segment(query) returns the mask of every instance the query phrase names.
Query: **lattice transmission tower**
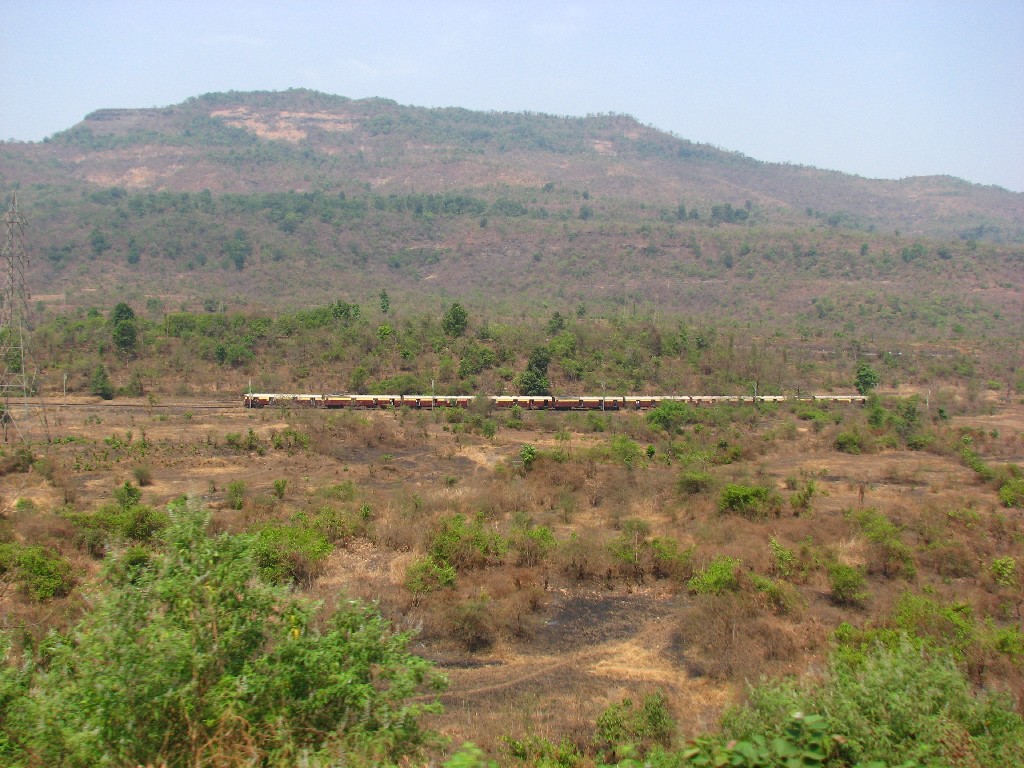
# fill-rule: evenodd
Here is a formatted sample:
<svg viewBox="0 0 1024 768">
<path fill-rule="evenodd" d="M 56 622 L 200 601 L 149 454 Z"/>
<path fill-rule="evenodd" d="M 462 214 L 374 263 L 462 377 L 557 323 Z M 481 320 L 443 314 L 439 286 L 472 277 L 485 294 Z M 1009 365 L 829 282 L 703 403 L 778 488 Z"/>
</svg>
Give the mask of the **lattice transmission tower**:
<svg viewBox="0 0 1024 768">
<path fill-rule="evenodd" d="M 17 194 L 13 193 L 7 210 L 3 216 L 3 239 L 0 266 L 3 270 L 2 281 L 0 285 L 0 349 L 0 394 L 3 410 L 0 414 L 5 443 L 11 429 L 22 439 L 27 439 L 29 426 L 29 400 L 34 394 L 34 377 L 30 371 L 30 359 L 28 347 L 28 309 L 29 291 L 24 277 L 30 262 L 25 247 L 26 219 L 18 209 Z"/>
</svg>

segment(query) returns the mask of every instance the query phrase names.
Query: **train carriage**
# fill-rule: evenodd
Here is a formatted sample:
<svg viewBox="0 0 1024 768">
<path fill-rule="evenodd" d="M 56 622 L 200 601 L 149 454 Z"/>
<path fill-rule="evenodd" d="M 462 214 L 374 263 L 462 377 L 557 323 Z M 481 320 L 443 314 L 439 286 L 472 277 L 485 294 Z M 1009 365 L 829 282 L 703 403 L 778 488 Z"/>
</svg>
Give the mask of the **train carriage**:
<svg viewBox="0 0 1024 768">
<path fill-rule="evenodd" d="M 655 408 L 660 404 L 662 398 L 655 396 L 628 396 L 624 399 L 628 407 L 639 410 L 647 410 Z"/>
<path fill-rule="evenodd" d="M 487 397 L 488 401 L 500 411 L 517 407 L 527 410 L 618 410 L 622 408 L 645 410 L 654 409 L 663 402 L 684 402 L 695 405 L 714 405 L 720 403 L 780 403 L 792 400 L 811 402 L 834 402 L 844 404 L 865 404 L 868 397 L 858 394 L 828 394 L 797 397 L 781 395 L 752 396 L 748 395 L 661 395 L 579 396 L 504 395 Z M 243 394 L 243 405 L 247 408 L 260 408 L 283 406 L 330 408 L 385 409 L 405 406 L 418 409 L 439 408 L 469 408 L 476 398 L 471 395 L 369 395 L 286 393 L 250 393 Z"/>
<path fill-rule="evenodd" d="M 621 404 L 621 398 L 611 397 L 590 397 L 584 396 L 579 398 L 579 408 L 582 410 L 618 410 Z"/>
</svg>

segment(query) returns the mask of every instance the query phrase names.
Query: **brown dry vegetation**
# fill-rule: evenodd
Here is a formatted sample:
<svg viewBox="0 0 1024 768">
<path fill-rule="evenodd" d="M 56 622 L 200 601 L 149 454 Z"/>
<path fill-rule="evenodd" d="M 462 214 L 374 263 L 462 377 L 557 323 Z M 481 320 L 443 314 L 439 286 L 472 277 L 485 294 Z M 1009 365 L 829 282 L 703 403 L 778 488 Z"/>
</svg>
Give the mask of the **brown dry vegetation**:
<svg viewBox="0 0 1024 768">
<path fill-rule="evenodd" d="M 0 144 L 0 189 L 15 189 L 27 220 L 31 385 L 48 400 L 44 413 L 12 409 L 0 458 L 0 624 L 22 646 L 76 621 L 100 584 L 104 553 L 151 540 L 166 502 L 184 495 L 212 508 L 214 530 L 252 533 L 263 573 L 331 605 L 349 598 L 370 598 L 452 681 L 432 725 L 458 743 L 470 738 L 498 756 L 501 736 L 568 739 L 593 758 L 594 719 L 610 704 L 661 691 L 685 735 L 703 731 L 758 678 L 819 670 L 830 651 L 901 629 L 951 649 L 979 688 L 1002 688 L 1024 702 L 1024 520 L 1024 379 L 1020 341 L 1024 328 L 1024 195 L 939 177 L 888 182 L 760 162 L 660 133 L 622 114 L 574 118 L 420 109 L 294 90 L 283 94 L 213 94 L 160 110 L 103 110 L 42 144 Z M 469 412 L 242 410 L 241 391 L 503 394 L 522 389 L 539 369 L 553 394 L 795 394 L 849 392 L 862 364 L 876 371 L 882 400 L 864 408 L 816 403 L 699 408 L 666 433 L 637 413 L 494 412 L 478 400 Z M 12 555 L 31 549 L 56 580 L 33 585 Z M 470 313 L 466 329 L 445 327 L 455 300 Z"/>
<path fill-rule="evenodd" d="M 213 508 L 215 529 L 253 532 L 270 524 L 331 518 L 358 522 L 330 529 L 333 552 L 302 572 L 297 587 L 329 604 L 351 597 L 374 599 L 398 628 L 418 631 L 415 649 L 445 670 L 451 684 L 433 724 L 457 743 L 470 738 L 497 755 L 502 735 L 533 735 L 588 745 L 595 717 L 609 704 L 660 689 L 687 734 L 711 728 L 725 705 L 741 696 L 746 682 L 815 668 L 823 659 L 839 624 L 886 626 L 907 591 L 946 604 L 961 602 L 996 628 L 1023 626 L 1019 585 L 999 585 L 990 570 L 993 559 L 1011 557 L 1024 566 L 1024 523 L 1020 510 L 1001 506 L 993 485 L 964 465 L 958 449 L 969 437 L 974 450 L 995 468 L 1024 455 L 1024 410 L 1018 405 L 996 407 L 992 416 L 963 416 L 952 422 L 924 416 L 934 439 L 926 451 L 886 447 L 884 430 L 871 430 L 862 409 L 836 406 L 829 412 L 836 424 L 816 429 L 788 407 L 754 412 L 667 438 L 634 413 L 611 414 L 606 432 L 587 431 L 571 414 L 529 413 L 516 429 L 502 423 L 492 440 L 466 431 L 439 412 L 328 412 L 133 405 L 121 408 L 83 403 L 47 411 L 53 442 L 32 445 L 38 461 L 28 472 L 12 468 L 0 480 L 4 539 L 54 548 L 70 561 L 77 585 L 67 596 L 37 603 L 7 583 L 2 596 L 3 625 L 36 637 L 77 617 L 100 566 L 69 513 L 96 511 L 142 465 L 152 480 L 142 490 L 144 503 L 158 505 L 187 493 Z M 407 586 L 408 567 L 428 554 L 454 515 L 510 546 L 487 551 L 464 541 L 448 558 L 457 571 L 454 586 L 414 595 Z M 1008 688 L 1024 702 L 1022 662 L 978 641 L 965 650 L 975 683 Z M 778 500 L 765 514 L 722 514 L 718 493 L 728 482 L 766 487 Z M 864 572 L 866 596 L 853 605 L 837 600 L 828 580 L 830 563 L 850 565 Z M 691 579 L 723 556 L 738 560 L 733 588 L 701 595 Z M 896 526 L 896 543 L 871 538 L 858 515 L 874 509 Z M 694 458 L 695 447 L 722 440 L 740 447 L 731 463 Z M 859 429 L 872 440 L 858 456 L 834 448 L 840 429 Z M 706 470 L 709 486 L 690 495 L 679 488 L 681 472 Z M 625 462 L 610 445 L 627 437 L 654 450 Z M 521 531 L 549 528 L 555 546 L 530 550 Z M 651 541 L 677 541 L 678 561 L 657 560 Z M 535 445 L 540 456 L 527 468 L 519 456 L 523 444 Z M 245 482 L 240 508 L 231 508 L 229 485 Z M 785 564 L 774 555 L 769 539 L 792 554 Z M 803 506 L 793 503 L 810 482 L 815 490 Z M 274 439 L 284 434 L 303 436 L 285 444 Z"/>
</svg>

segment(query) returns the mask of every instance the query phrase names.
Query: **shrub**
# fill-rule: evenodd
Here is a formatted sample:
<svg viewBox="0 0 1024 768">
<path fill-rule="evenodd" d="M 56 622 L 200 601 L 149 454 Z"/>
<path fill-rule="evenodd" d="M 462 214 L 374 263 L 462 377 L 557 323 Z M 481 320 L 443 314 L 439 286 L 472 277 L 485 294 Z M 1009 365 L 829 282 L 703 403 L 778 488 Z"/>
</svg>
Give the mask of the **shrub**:
<svg viewBox="0 0 1024 768">
<path fill-rule="evenodd" d="M 250 428 L 244 437 L 238 433 L 229 433 L 225 435 L 225 442 L 228 446 L 237 451 L 254 451 L 263 456 L 264 451 L 264 447 L 253 429 Z"/>
<path fill-rule="evenodd" d="M 737 591 L 740 585 L 738 575 L 741 564 L 740 560 L 726 556 L 718 556 L 711 561 L 706 568 L 695 575 L 688 583 L 688 588 L 698 594 L 720 594 L 727 591 Z"/>
<path fill-rule="evenodd" d="M 854 380 L 854 384 L 858 392 L 863 395 L 866 395 L 878 385 L 880 381 L 879 375 L 867 364 L 862 362 L 858 364 Z"/>
<path fill-rule="evenodd" d="M 792 575 L 794 568 L 797 563 L 797 558 L 794 551 L 784 546 L 773 537 L 769 538 L 769 545 L 774 559 L 776 572 L 785 579 Z"/>
<path fill-rule="evenodd" d="M 235 510 L 241 510 L 245 503 L 246 486 L 245 481 L 230 481 L 226 488 L 226 500 L 229 507 Z"/>
<path fill-rule="evenodd" d="M 538 453 L 535 447 L 531 445 L 523 445 L 519 455 L 525 469 L 529 470 L 534 462 L 538 457 Z"/>
<path fill-rule="evenodd" d="M 479 514 L 469 523 L 463 515 L 455 515 L 444 518 L 440 521 L 428 548 L 430 556 L 439 563 L 447 564 L 459 571 L 484 566 L 489 558 L 501 558 L 508 550 L 509 542 L 497 532 L 485 530 L 483 514 Z"/>
<path fill-rule="evenodd" d="M 374 608 L 344 600 L 338 613 L 318 618 L 316 605 L 262 581 L 252 560 L 250 536 L 206 537 L 207 515 L 177 504 L 161 550 L 131 578 L 105 588 L 85 616 L 65 635 L 53 634 L 38 665 L 24 668 L 30 676 L 4 706 L 5 764 L 70 766 L 119 765 L 161 765 L 173 768 L 202 764 L 295 764 L 297 755 L 308 755 L 310 764 L 391 764 L 418 750 L 424 739 L 419 717 L 437 708 L 429 702 L 411 698 L 443 684 L 428 662 L 408 652 L 409 635 L 395 634 Z M 124 563 L 115 558 L 112 571 Z"/>
<path fill-rule="evenodd" d="M 839 605 L 860 605 L 867 599 L 868 594 L 865 588 L 866 581 L 863 573 L 858 568 L 837 562 L 834 562 L 827 567 L 832 598 Z"/>
<path fill-rule="evenodd" d="M 1008 555 L 1004 557 L 994 559 L 991 564 L 990 568 L 994 581 L 1000 586 L 1011 587 L 1016 585 L 1016 561 L 1014 557 Z"/>
<path fill-rule="evenodd" d="M 9 577 L 19 588 L 22 593 L 35 601 L 43 601 L 68 594 L 75 584 L 70 563 L 56 551 L 38 546 L 25 546 L 15 543 L 0 544 L 0 577 Z"/>
<path fill-rule="evenodd" d="M 634 517 L 621 522 L 621 533 L 608 544 L 609 552 L 614 560 L 623 566 L 631 569 L 636 577 L 642 582 L 649 548 L 647 537 L 650 531 L 650 525 L 645 521 Z"/>
<path fill-rule="evenodd" d="M 771 609 L 779 614 L 787 614 L 792 612 L 800 602 L 799 594 L 791 585 L 756 574 L 752 574 L 751 582 L 756 589 L 761 592 Z"/>
<path fill-rule="evenodd" d="M 153 475 L 151 466 L 148 464 L 141 464 L 133 468 L 132 472 L 135 479 L 139 486 L 142 487 L 151 485 L 153 481 Z"/>
<path fill-rule="evenodd" d="M 631 469 L 639 462 L 641 455 L 641 450 L 638 443 L 627 436 L 620 434 L 612 437 L 609 443 L 609 449 L 613 460 L 622 464 Z"/>
<path fill-rule="evenodd" d="M 676 539 L 668 537 L 656 537 L 650 543 L 651 554 L 653 563 L 653 573 L 656 578 L 667 578 L 679 583 L 685 582 L 692 577 L 693 572 L 692 561 L 696 549 L 694 545 L 680 551 L 679 543 Z"/>
<path fill-rule="evenodd" d="M 414 561 L 407 567 L 403 583 L 406 589 L 413 595 L 417 604 L 422 596 L 454 585 L 456 581 L 456 573 L 454 568 L 444 563 L 439 563 L 430 557 L 423 557 Z"/>
<path fill-rule="evenodd" d="M 979 481 L 984 482 L 989 482 L 995 478 L 995 471 L 974 451 L 966 445 L 961 451 L 961 456 L 963 463 L 974 471 Z"/>
<path fill-rule="evenodd" d="M 881 561 L 880 569 L 884 575 L 890 576 L 900 570 L 905 578 L 911 579 L 915 576 L 916 570 L 912 550 L 900 539 L 900 530 L 883 514 L 872 507 L 854 512 L 847 511 L 847 516 L 852 516 L 866 537 L 875 545 L 875 549 Z"/>
<path fill-rule="evenodd" d="M 711 474 L 703 471 L 686 471 L 681 474 L 677 482 L 677 486 L 680 492 L 686 495 L 696 495 L 710 490 L 713 486 L 714 479 Z"/>
<path fill-rule="evenodd" d="M 298 450 L 304 450 L 309 448 L 310 440 L 309 436 L 294 429 L 289 427 L 284 429 L 279 433 L 276 432 L 272 433 L 270 438 L 271 446 L 276 450 L 284 450 L 290 454 L 292 454 Z M 260 446 L 257 437 L 253 448 L 259 450 Z"/>
<path fill-rule="evenodd" d="M 820 429 L 826 423 L 837 420 L 827 412 L 812 405 L 799 405 L 795 411 L 797 418 L 801 420 L 810 421 L 814 424 L 816 431 Z"/>
<path fill-rule="evenodd" d="M 930 643 L 946 649 L 959 658 L 963 658 L 970 646 L 975 642 L 977 635 L 977 621 L 970 606 L 962 602 L 943 604 L 931 598 L 909 592 L 900 595 L 892 614 L 892 622 L 898 629 L 915 637 L 927 639 Z"/>
<path fill-rule="evenodd" d="M 857 455 L 862 453 L 864 446 L 864 438 L 857 430 L 844 430 L 837 435 L 834 442 L 835 450 L 845 453 Z"/>
<path fill-rule="evenodd" d="M 605 574 L 610 568 L 610 559 L 606 548 L 601 546 L 590 537 L 580 537 L 574 531 L 569 537 L 558 549 L 558 560 L 562 570 L 571 578 L 578 582 L 594 579 Z"/>
<path fill-rule="evenodd" d="M 324 535 L 327 540 L 333 543 L 347 542 L 355 538 L 367 535 L 372 514 L 368 505 L 364 505 L 357 511 L 345 509 L 340 510 L 330 506 L 321 507 L 312 518 L 312 527 Z"/>
<path fill-rule="evenodd" d="M 1019 508 L 1024 507 L 1024 477 L 1009 478 L 1003 483 L 999 489 L 999 497 L 1004 506 L 1009 507 L 1015 507 Z"/>
<path fill-rule="evenodd" d="M 453 607 L 448 614 L 451 635 L 462 644 L 467 651 L 474 652 L 489 648 L 494 642 L 496 631 L 490 605 L 490 600 L 484 596 L 479 598 L 472 598 Z"/>
<path fill-rule="evenodd" d="M 546 526 L 525 526 L 514 532 L 511 538 L 511 546 L 517 553 L 517 565 L 525 567 L 535 567 L 545 560 L 556 546 L 556 542 L 552 531 Z"/>
<path fill-rule="evenodd" d="M 925 450 L 934 444 L 935 438 L 931 433 L 917 432 L 906 436 L 905 441 L 909 450 Z"/>
<path fill-rule="evenodd" d="M 319 572 L 323 562 L 331 552 L 333 548 L 321 532 L 303 525 L 278 524 L 265 527 L 258 532 L 252 546 L 254 560 L 263 577 L 273 583 L 310 583 Z"/>
<path fill-rule="evenodd" d="M 781 499 L 778 493 L 764 486 L 750 486 L 735 484 L 729 484 L 722 491 L 719 499 L 718 508 L 720 513 L 734 512 L 748 519 L 757 519 L 765 517 L 770 513 L 779 514 L 781 507 Z"/>
<path fill-rule="evenodd" d="M 817 485 L 814 480 L 807 480 L 805 487 L 793 495 L 790 500 L 792 508 L 797 515 L 804 512 L 808 512 L 811 507 L 811 501 L 814 495 L 819 492 Z"/>
<path fill-rule="evenodd" d="M 861 654 L 833 653 L 823 676 L 764 683 L 750 690 L 746 704 L 724 714 L 722 736 L 699 742 L 690 760 L 695 765 L 699 754 L 711 755 L 724 751 L 728 758 L 705 765 L 892 765 L 894 760 L 905 766 L 974 765 L 984 768 L 1020 764 L 1024 761 L 1024 719 L 1015 713 L 1007 696 L 973 693 L 972 686 L 947 652 L 922 650 L 910 637 L 897 635 L 889 646 L 874 645 Z M 806 726 L 813 724 L 814 729 L 793 730 L 793 712 L 801 713 Z M 751 757 L 761 751 L 768 755 L 782 745 L 785 751 L 757 762 Z M 807 752 L 813 746 L 813 760 Z"/>
<path fill-rule="evenodd" d="M 947 541 L 930 546 L 923 554 L 922 559 L 938 574 L 944 578 L 965 578 L 977 575 L 978 569 L 978 564 L 976 556 L 969 546 L 957 541 Z"/>
<path fill-rule="evenodd" d="M 148 542 L 169 523 L 166 514 L 146 505 L 135 505 L 123 511 L 118 520 L 118 527 L 114 530 L 126 539 L 138 542 Z"/>
<path fill-rule="evenodd" d="M 138 503 L 141 499 L 141 490 L 127 481 L 123 485 L 114 490 L 114 496 L 117 503 L 123 510 Z"/>
<path fill-rule="evenodd" d="M 1012 663 L 1019 664 L 1024 660 L 1024 633 L 1015 627 L 1006 627 L 992 630 L 990 642 L 993 649 L 1009 658 Z"/>
<path fill-rule="evenodd" d="M 9 456 L 4 456 L 0 464 L 0 475 L 5 475 L 14 472 L 18 472 L 22 473 L 27 472 L 33 467 L 36 462 L 36 458 L 31 449 L 23 446 L 17 446 Z"/>
<path fill-rule="evenodd" d="M 602 750 L 614 752 L 622 747 L 639 747 L 644 753 L 654 745 L 669 746 L 676 729 L 676 722 L 668 707 L 667 701 L 661 692 L 656 692 L 645 697 L 639 707 L 628 698 L 619 703 L 609 705 L 597 719 L 594 740 L 595 746 Z"/>
<path fill-rule="evenodd" d="M 696 423 L 699 419 L 696 410 L 687 403 L 676 401 L 662 401 L 657 407 L 648 412 L 645 418 L 647 424 L 654 428 L 662 430 L 671 435 L 677 433 L 682 425 Z"/>
<path fill-rule="evenodd" d="M 328 499 L 347 502 L 355 499 L 357 492 L 356 484 L 351 480 L 347 480 L 341 483 L 323 487 L 318 491 L 318 495 Z"/>
<path fill-rule="evenodd" d="M 283 500 L 287 489 L 288 481 L 285 479 L 277 479 L 273 481 L 273 492 L 275 497 L 280 500 Z"/>
<path fill-rule="evenodd" d="M 139 490 L 127 482 L 125 485 L 115 490 L 115 495 L 124 504 L 108 504 L 91 514 L 80 514 L 72 513 L 65 516 L 79 529 L 79 546 L 84 545 L 93 556 L 101 556 L 109 539 L 132 541 L 142 543 L 151 541 L 169 522 L 166 514 L 149 506 L 133 503 L 132 500 L 138 498 Z"/>
<path fill-rule="evenodd" d="M 522 740 L 503 735 L 502 740 L 509 756 L 525 765 L 534 765 L 549 768 L 574 768 L 581 763 L 583 756 L 578 747 L 565 737 L 556 745 L 546 738 L 538 736 L 528 736 Z M 480 751 L 477 762 L 456 765 L 449 763 L 444 763 L 444 768 L 497 768 L 497 763 L 488 763 L 483 758 L 483 753 Z M 462 750 L 466 750 L 465 744 Z"/>
</svg>

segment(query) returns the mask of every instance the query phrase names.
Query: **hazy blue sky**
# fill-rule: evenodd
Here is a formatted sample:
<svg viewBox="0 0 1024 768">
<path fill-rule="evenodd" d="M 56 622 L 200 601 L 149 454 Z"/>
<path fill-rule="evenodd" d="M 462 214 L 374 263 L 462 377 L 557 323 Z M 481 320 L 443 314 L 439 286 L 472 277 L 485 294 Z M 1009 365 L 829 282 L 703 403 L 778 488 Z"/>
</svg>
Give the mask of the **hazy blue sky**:
<svg viewBox="0 0 1024 768">
<path fill-rule="evenodd" d="M 71 126 L 96 108 L 164 106 L 207 91 L 306 88 L 352 97 L 381 96 L 411 105 L 572 114 L 619 112 L 691 140 L 707 142 L 763 160 L 798 163 L 884 178 L 944 173 L 1024 192 L 1024 0 L 882 2 L 830 0 L 782 2 L 741 0 L 581 2 L 398 1 L 194 0 L 0 0 L 0 139 L 37 140 Z"/>
</svg>

